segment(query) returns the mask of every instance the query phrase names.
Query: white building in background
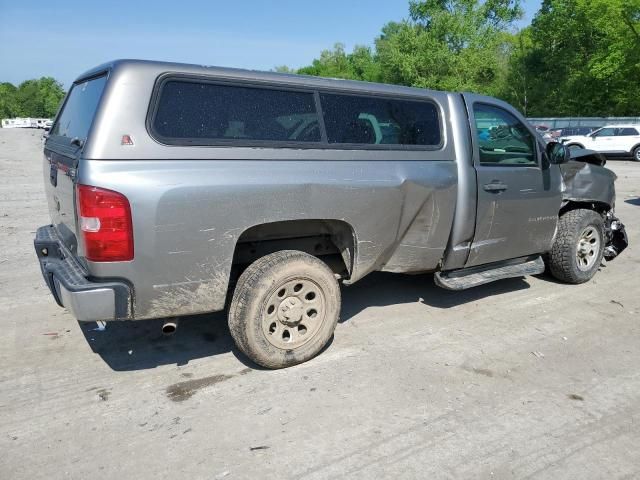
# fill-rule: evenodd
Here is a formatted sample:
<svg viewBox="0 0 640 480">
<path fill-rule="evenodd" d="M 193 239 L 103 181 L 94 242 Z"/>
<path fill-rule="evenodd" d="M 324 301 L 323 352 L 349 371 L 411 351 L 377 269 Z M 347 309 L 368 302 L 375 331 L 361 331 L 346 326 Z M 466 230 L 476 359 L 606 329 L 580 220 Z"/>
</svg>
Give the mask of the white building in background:
<svg viewBox="0 0 640 480">
<path fill-rule="evenodd" d="M 47 118 L 14 118 L 12 119 L 2 119 L 1 124 L 1 128 L 43 128 L 46 126 L 51 124 L 51 120 Z"/>
</svg>

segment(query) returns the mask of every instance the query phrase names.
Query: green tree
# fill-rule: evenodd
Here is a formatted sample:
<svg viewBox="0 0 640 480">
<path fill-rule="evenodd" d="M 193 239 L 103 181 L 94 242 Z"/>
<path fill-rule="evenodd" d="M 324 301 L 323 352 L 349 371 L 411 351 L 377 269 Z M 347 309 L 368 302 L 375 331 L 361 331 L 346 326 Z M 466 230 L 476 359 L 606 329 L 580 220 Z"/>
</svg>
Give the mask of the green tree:
<svg viewBox="0 0 640 480">
<path fill-rule="evenodd" d="M 351 54 L 346 53 L 344 45 L 340 43 L 336 43 L 333 49 L 322 51 L 319 59 L 315 59 L 310 66 L 304 67 L 298 70 L 297 73 L 302 74 L 326 77 L 362 80 L 369 81 L 378 81 L 380 77 L 379 65 L 377 63 L 371 48 L 366 46 L 356 46 Z"/>
<path fill-rule="evenodd" d="M 17 115 L 25 117 L 53 117 L 55 114 L 65 94 L 63 89 L 61 83 L 50 77 L 43 77 L 39 79 L 28 80 L 20 84 L 15 93 L 15 98 L 17 105 Z"/>
<path fill-rule="evenodd" d="M 514 36 L 509 32 L 514 22 L 523 15 L 519 0 L 427 0 L 409 2 L 410 19 L 400 22 L 391 22 L 384 26 L 381 34 L 375 41 L 376 50 L 363 46 L 356 46 L 352 53 L 347 53 L 342 44 L 336 44 L 332 50 L 326 50 L 309 66 L 299 69 L 298 73 L 321 76 L 383 82 L 445 90 L 470 91 L 494 95 L 501 91 L 508 73 L 509 55 Z"/>
<path fill-rule="evenodd" d="M 498 93 L 508 70 L 508 57 L 512 40 L 511 29 L 514 23 L 522 14 L 519 0 L 427 0 L 410 2 L 410 19 L 399 23 L 390 23 L 385 26 L 376 42 L 377 53 L 381 64 L 382 78 L 387 82 L 444 90 L 469 91 L 494 95 Z"/>
<path fill-rule="evenodd" d="M 19 111 L 16 95 L 17 89 L 12 83 L 5 82 L 0 84 L 0 118 L 9 118 L 17 116 Z"/>
<path fill-rule="evenodd" d="M 286 73 L 293 74 L 297 73 L 297 70 L 289 67 L 286 65 L 281 65 L 273 68 L 272 71 L 280 73 Z"/>
<path fill-rule="evenodd" d="M 519 32 L 512 39 L 509 51 L 509 56 L 506 76 L 502 85 L 500 86 L 498 96 L 504 99 L 520 110 L 524 115 L 528 115 L 531 107 L 532 85 L 534 81 L 535 73 L 529 69 L 526 60 L 530 54 L 532 48 L 531 29 L 528 27 Z"/>
<path fill-rule="evenodd" d="M 355 47 L 352 53 L 348 57 L 354 79 L 374 82 L 381 81 L 381 68 L 376 56 L 370 47 L 360 45 Z"/>
<path fill-rule="evenodd" d="M 527 45 L 523 54 L 511 60 L 511 76 L 516 71 L 525 72 L 528 79 L 530 115 L 577 116 L 608 116 L 637 115 L 640 110 L 640 85 L 635 80 L 640 74 L 640 0 L 544 0 L 541 8 L 535 17 L 530 28 L 531 43 Z"/>
</svg>

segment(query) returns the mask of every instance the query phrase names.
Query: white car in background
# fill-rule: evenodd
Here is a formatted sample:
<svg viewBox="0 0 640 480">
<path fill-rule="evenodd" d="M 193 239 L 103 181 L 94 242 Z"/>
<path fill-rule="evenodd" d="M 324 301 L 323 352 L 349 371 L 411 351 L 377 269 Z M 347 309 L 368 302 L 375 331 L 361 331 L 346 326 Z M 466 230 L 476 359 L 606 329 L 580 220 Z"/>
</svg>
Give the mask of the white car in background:
<svg viewBox="0 0 640 480">
<path fill-rule="evenodd" d="M 597 151 L 607 156 L 618 157 L 625 157 L 630 156 L 636 161 L 640 161 L 640 125 L 632 124 L 622 124 L 618 125 L 609 125 L 596 130 L 587 135 L 581 136 L 571 136 L 563 137 L 559 140 L 570 148 L 576 148 L 587 149 Z"/>
</svg>

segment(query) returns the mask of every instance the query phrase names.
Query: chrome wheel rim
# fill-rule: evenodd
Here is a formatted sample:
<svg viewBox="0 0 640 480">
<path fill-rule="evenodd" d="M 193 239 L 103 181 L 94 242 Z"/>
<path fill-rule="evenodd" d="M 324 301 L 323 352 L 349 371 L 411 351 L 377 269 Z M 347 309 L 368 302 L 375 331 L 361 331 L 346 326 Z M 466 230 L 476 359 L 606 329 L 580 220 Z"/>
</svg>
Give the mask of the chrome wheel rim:
<svg viewBox="0 0 640 480">
<path fill-rule="evenodd" d="M 579 238 L 576 251 L 576 259 L 579 270 L 584 271 L 588 271 L 593 267 L 599 256 L 600 246 L 601 243 L 600 236 L 596 228 L 592 226 L 587 226 L 582 232 Z"/>
<path fill-rule="evenodd" d="M 309 342 L 318 333 L 325 319 L 326 305 L 326 300 L 321 288 L 316 282 L 306 278 L 296 278 L 285 282 L 274 288 L 268 296 L 263 308 L 262 317 L 262 328 L 266 339 L 274 346 L 281 349 L 290 350 L 297 348 Z"/>
<path fill-rule="evenodd" d="M 640 148 L 638 149 L 636 149 L 635 154 L 635 159 L 636 161 L 640 161 Z"/>
</svg>

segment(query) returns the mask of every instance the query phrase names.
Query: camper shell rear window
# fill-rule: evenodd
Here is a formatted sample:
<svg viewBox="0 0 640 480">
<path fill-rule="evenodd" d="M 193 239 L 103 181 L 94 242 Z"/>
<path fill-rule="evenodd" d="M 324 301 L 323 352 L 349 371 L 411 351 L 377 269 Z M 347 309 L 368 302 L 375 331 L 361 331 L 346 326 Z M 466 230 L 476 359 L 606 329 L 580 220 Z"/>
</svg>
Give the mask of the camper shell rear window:
<svg viewBox="0 0 640 480">
<path fill-rule="evenodd" d="M 52 128 L 50 134 L 71 139 L 77 138 L 85 141 L 92 123 L 107 80 L 107 73 L 106 73 L 78 82 L 74 83 Z"/>
<path fill-rule="evenodd" d="M 255 146 L 305 148 L 398 149 L 436 150 L 443 146 L 443 138 L 439 108 L 432 100 L 419 98 L 333 91 L 285 85 L 219 81 L 172 74 L 160 78 L 151 101 L 147 123 L 150 134 L 159 142 L 167 145 L 202 146 Z"/>
</svg>

